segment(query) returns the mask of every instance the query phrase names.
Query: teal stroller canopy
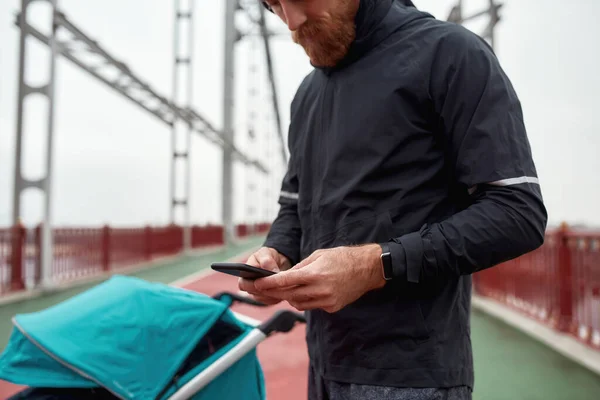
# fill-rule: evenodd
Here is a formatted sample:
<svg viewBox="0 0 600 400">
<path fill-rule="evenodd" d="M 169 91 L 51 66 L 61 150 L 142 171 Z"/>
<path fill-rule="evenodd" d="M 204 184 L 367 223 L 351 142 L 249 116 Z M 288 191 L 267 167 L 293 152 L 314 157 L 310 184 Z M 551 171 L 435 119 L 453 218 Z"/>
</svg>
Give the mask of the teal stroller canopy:
<svg viewBox="0 0 600 400">
<path fill-rule="evenodd" d="M 198 385 L 203 390 L 182 398 L 203 399 L 265 399 L 265 392 L 263 373 L 255 351 L 255 346 L 273 331 L 289 331 L 295 322 L 303 321 L 302 317 L 286 311 L 267 323 L 257 327 L 242 322 L 229 308 L 233 300 L 247 301 L 234 295 L 227 295 L 217 299 L 195 292 L 125 276 L 115 276 L 107 281 L 62 303 L 37 313 L 18 315 L 13 318 L 14 327 L 8 344 L 0 358 L 0 379 L 34 388 L 102 389 L 120 399 L 169 399 L 185 385 L 187 394 L 200 375 L 212 380 Z M 208 370 L 222 363 L 219 374 Z"/>
</svg>

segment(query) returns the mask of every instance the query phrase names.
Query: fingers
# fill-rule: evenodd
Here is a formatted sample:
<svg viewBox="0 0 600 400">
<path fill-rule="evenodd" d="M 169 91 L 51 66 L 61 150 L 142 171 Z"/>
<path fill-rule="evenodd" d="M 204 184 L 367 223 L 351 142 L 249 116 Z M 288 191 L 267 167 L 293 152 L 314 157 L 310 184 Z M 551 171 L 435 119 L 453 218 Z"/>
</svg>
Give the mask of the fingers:
<svg viewBox="0 0 600 400">
<path fill-rule="evenodd" d="M 280 272 L 276 261 L 273 257 L 268 248 L 262 248 L 251 255 L 246 262 L 247 264 L 255 267 L 264 269 L 276 272 Z M 238 286 L 240 290 L 253 294 L 258 294 L 258 291 L 254 283 L 256 281 L 247 279 L 240 278 L 238 281 Z"/>
<path fill-rule="evenodd" d="M 317 292 L 301 291 L 299 290 L 295 293 L 288 295 L 289 299 L 286 299 L 290 305 L 299 311 L 304 311 L 316 309 L 322 309 L 325 311 L 330 313 L 338 310 L 336 298 L 332 293 L 328 293 L 322 289 Z"/>
<path fill-rule="evenodd" d="M 332 312 L 328 302 L 323 299 L 316 299 L 312 300 L 300 302 L 290 301 L 289 304 L 297 310 L 300 311 L 307 311 L 317 309 L 322 309 L 328 312 Z"/>
<path fill-rule="evenodd" d="M 262 292 L 267 290 L 280 288 L 278 289 L 294 286 L 303 285 L 310 282 L 309 277 L 311 276 L 305 270 L 301 269 L 297 270 L 292 268 L 291 270 L 280 272 L 279 273 L 268 277 L 257 279 L 254 283 L 255 289 Z"/>
<path fill-rule="evenodd" d="M 259 302 L 269 305 L 273 305 L 278 303 L 282 300 L 280 298 L 272 297 L 262 294 L 254 288 L 253 282 L 254 281 L 240 278 L 238 281 L 238 286 L 240 290 L 246 292 L 250 297 Z"/>
<path fill-rule="evenodd" d="M 246 261 L 245 263 L 251 266 L 255 267 L 259 267 L 260 265 L 256 257 L 256 253 L 253 253 Z"/>
<path fill-rule="evenodd" d="M 329 313 L 335 312 L 339 310 L 337 298 L 334 294 L 322 288 L 318 293 L 300 292 L 289 296 L 288 303 L 299 311 L 305 311 L 317 309 L 321 309 Z"/>
<path fill-rule="evenodd" d="M 323 254 L 321 251 L 317 251 L 295 266 L 290 270 L 279 272 L 278 274 L 263 278 L 257 279 L 254 283 L 255 288 L 260 291 L 263 291 L 278 288 L 283 288 L 309 284 L 314 282 L 319 276 L 318 268 L 320 263 L 318 261 Z"/>
<path fill-rule="evenodd" d="M 277 262 L 273 256 L 268 248 L 263 247 L 254 253 L 246 260 L 246 264 L 256 267 L 276 272 L 278 272 L 279 268 Z M 247 292 L 251 294 L 259 294 L 254 284 L 254 281 L 241 278 L 238 281 L 238 286 L 241 291 Z"/>
<path fill-rule="evenodd" d="M 309 284 L 315 281 L 319 276 L 319 258 L 325 253 L 320 250 L 315 252 L 301 262 L 295 265 L 292 269 L 279 272 L 278 274 L 263 278 L 257 279 L 254 284 L 256 289 L 261 291 L 279 288 L 283 288 Z"/>
<path fill-rule="evenodd" d="M 264 292 L 257 288 L 256 288 L 255 284 L 256 280 L 251 280 L 240 278 L 238 280 L 238 286 L 239 290 L 252 294 L 257 295 L 264 294 Z M 288 290 L 293 288 L 296 286 L 290 286 L 292 287 L 282 288 L 278 288 L 281 290 Z"/>
<path fill-rule="evenodd" d="M 241 291 L 244 291 L 253 294 L 257 294 L 258 292 L 254 285 L 254 281 L 246 279 L 240 278 L 238 280 L 238 286 Z"/>
<path fill-rule="evenodd" d="M 322 296 L 322 293 L 314 293 L 319 289 L 319 285 L 314 285 L 315 279 L 318 275 L 312 268 L 304 268 L 315 261 L 322 255 L 322 251 L 317 251 L 291 269 L 283 271 L 279 268 L 271 251 L 267 248 L 262 248 L 251 256 L 246 263 L 262 268 L 279 272 L 275 275 L 255 280 L 239 279 L 238 284 L 239 289 L 252 295 L 256 298 L 260 298 L 263 300 L 257 300 L 267 304 L 275 304 L 282 300 L 290 300 L 294 302 L 303 302 L 312 301 L 315 296 Z M 307 287 L 301 288 L 306 285 Z"/>
<path fill-rule="evenodd" d="M 291 302 L 305 302 L 320 298 L 329 297 L 330 293 L 326 289 L 326 288 L 319 285 L 309 285 L 307 286 L 298 286 L 289 288 L 266 290 L 261 292 L 261 295 L 267 296 L 273 298 L 277 298 Z"/>
<path fill-rule="evenodd" d="M 281 299 L 264 296 L 258 295 L 251 295 L 250 297 L 256 301 L 268 305 L 273 305 L 277 304 L 281 302 Z"/>
</svg>

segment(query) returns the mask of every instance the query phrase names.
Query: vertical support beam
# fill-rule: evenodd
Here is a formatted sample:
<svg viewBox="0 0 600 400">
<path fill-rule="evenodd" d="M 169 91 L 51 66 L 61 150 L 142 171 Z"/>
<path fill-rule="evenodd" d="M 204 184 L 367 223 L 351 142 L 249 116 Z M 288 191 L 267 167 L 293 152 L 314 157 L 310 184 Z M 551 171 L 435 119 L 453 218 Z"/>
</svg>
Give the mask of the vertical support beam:
<svg viewBox="0 0 600 400">
<path fill-rule="evenodd" d="M 191 134 L 193 130 L 191 123 L 187 123 L 187 130 L 183 133 L 182 121 L 175 117 L 172 126 L 171 148 L 172 152 L 171 164 L 170 200 L 170 218 L 171 224 L 176 224 L 177 218 L 176 212 L 178 207 L 183 207 L 183 252 L 191 250 L 190 196 L 191 176 Z M 183 6 L 181 0 L 175 0 L 175 14 L 173 52 L 174 61 L 173 74 L 172 100 L 177 104 L 185 103 L 187 109 L 192 109 L 193 79 L 193 61 L 194 31 L 193 20 L 194 0 L 187 0 Z M 183 194 L 179 198 L 177 189 L 180 181 L 183 185 Z M 177 138 L 181 138 L 181 134 L 185 134 L 185 143 L 180 151 L 181 144 Z M 181 37 L 186 34 L 186 45 L 184 49 L 181 48 Z M 177 166 L 178 161 L 183 162 L 183 172 L 178 171 Z M 180 93 L 180 86 L 184 87 L 185 94 Z M 187 74 L 182 74 L 182 69 L 186 69 Z M 184 177 L 178 180 L 182 172 Z"/>
<path fill-rule="evenodd" d="M 42 247 L 41 242 L 42 244 L 41 234 L 42 236 L 42 225 L 41 223 L 36 226 L 34 233 L 34 247 L 35 253 L 34 272 L 34 276 L 33 283 L 34 281 L 34 286 L 38 286 L 41 280 L 42 274 L 41 265 L 42 267 L 41 255 Z"/>
<path fill-rule="evenodd" d="M 28 0 L 21 0 L 21 13 L 19 21 L 20 29 L 19 72 L 18 97 L 17 102 L 16 129 L 16 136 L 15 141 L 16 149 L 15 154 L 14 177 L 13 202 L 13 208 L 12 225 L 16 226 L 19 222 L 21 215 L 21 196 L 24 189 L 24 185 L 22 173 L 23 133 L 23 123 L 24 101 L 26 96 L 27 90 L 25 79 L 26 43 L 27 34 L 25 28 L 27 24 L 28 8 Z"/>
<path fill-rule="evenodd" d="M 189 251 L 192 246 L 191 208 L 191 144 L 193 129 L 193 124 L 188 122 L 186 139 L 187 155 L 185 178 L 185 195 L 186 199 L 184 237 L 184 250 Z M 195 33 L 194 28 L 194 16 L 195 0 L 189 0 L 189 11 L 188 36 L 188 47 L 187 51 L 189 59 L 187 75 L 187 94 L 186 103 L 188 109 L 193 109 L 192 105 L 194 88 L 193 74 L 194 44 Z"/>
<path fill-rule="evenodd" d="M 262 136 L 264 140 L 264 158 L 270 170 L 273 168 L 272 161 L 271 145 L 272 141 L 271 134 L 271 127 L 267 116 L 265 119 L 265 126 L 264 131 Z M 272 177 L 272 173 L 264 176 L 264 190 L 263 194 L 264 198 L 264 216 L 263 221 L 270 221 L 270 209 L 272 205 L 270 199 Z"/>
<path fill-rule="evenodd" d="M 172 123 L 171 139 L 170 186 L 169 204 L 170 214 L 169 220 L 173 225 L 175 222 L 176 204 L 176 166 L 177 130 L 178 117 L 175 113 Z M 179 20 L 178 15 L 180 7 L 180 0 L 175 0 L 174 5 L 174 15 L 175 19 L 173 37 L 173 59 L 172 94 L 172 101 L 176 102 L 178 97 L 179 77 L 179 66 L 177 61 L 179 52 Z"/>
<path fill-rule="evenodd" d="M 27 84 L 25 74 L 27 63 L 26 55 L 27 23 L 28 8 L 32 2 L 31 0 L 21 0 L 21 6 L 22 10 L 19 18 L 20 34 L 19 77 L 17 111 L 16 148 L 14 176 L 13 209 L 13 225 L 18 224 L 21 218 L 22 208 L 22 193 L 29 188 L 36 188 L 44 192 L 43 217 L 41 228 L 41 287 L 51 287 L 53 282 L 52 278 L 53 244 L 51 210 L 52 212 L 52 189 L 54 141 L 54 107 L 56 68 L 56 62 L 59 44 L 56 35 L 58 27 L 57 18 L 57 0 L 47 0 L 50 4 L 52 9 L 51 34 L 49 41 L 50 56 L 49 65 L 50 70 L 48 84 L 37 87 L 32 87 Z M 48 103 L 47 138 L 46 147 L 46 175 L 37 181 L 27 180 L 23 175 L 23 127 L 25 99 L 28 95 L 38 93 L 46 96 Z"/>
<path fill-rule="evenodd" d="M 558 296 L 559 300 L 558 309 L 558 316 L 557 329 L 562 332 L 569 333 L 574 332 L 575 328 L 573 318 L 573 281 L 572 258 L 569 236 L 569 226 L 563 223 L 561 226 L 557 239 L 558 253 L 558 275 L 555 279 L 558 286 Z"/>
<path fill-rule="evenodd" d="M 247 107 L 248 111 L 247 120 L 248 137 L 247 135 L 248 144 L 245 150 L 251 154 L 256 154 L 256 133 L 259 131 L 257 121 L 257 107 L 261 103 L 258 97 L 258 86 L 259 82 L 258 71 L 258 52 L 257 39 L 250 36 L 249 41 L 248 55 L 247 59 L 249 64 L 248 89 Z M 247 190 L 248 195 L 245 197 L 246 203 L 246 222 L 249 227 L 248 235 L 253 235 L 255 223 L 257 222 L 255 214 L 257 210 L 256 182 L 255 181 L 255 171 L 250 168 L 246 168 Z"/>
<path fill-rule="evenodd" d="M 237 39 L 237 30 L 235 24 L 235 14 L 238 5 L 237 0 L 226 0 L 225 11 L 224 54 L 223 119 L 223 133 L 225 140 L 234 143 L 234 77 L 235 61 L 234 52 Z M 228 246 L 235 238 L 235 232 L 233 224 L 233 160 L 231 148 L 226 147 L 223 149 L 222 178 L 222 217 L 224 229 L 224 244 Z"/>
<path fill-rule="evenodd" d="M 145 257 L 146 261 L 150 261 L 152 258 L 153 245 L 152 240 L 152 227 L 147 225 L 144 229 L 144 233 L 145 253 Z"/>
<path fill-rule="evenodd" d="M 47 87 L 48 107 L 48 118 L 46 160 L 47 173 L 44 187 L 45 195 L 44 221 L 42 227 L 42 273 L 41 286 L 47 288 L 53 286 L 52 272 L 53 250 L 53 243 L 52 220 L 51 216 L 52 208 L 53 174 L 54 133 L 55 95 L 56 73 L 56 62 L 58 54 L 57 21 L 57 0 L 49 0 L 52 6 L 52 33 L 50 39 L 50 71 L 49 82 Z"/>
<path fill-rule="evenodd" d="M 259 5 L 259 25 L 264 45 L 265 53 L 265 58 L 271 93 L 271 99 L 275 116 L 276 128 L 279 139 L 280 149 L 283 165 L 286 166 L 288 161 L 283 134 L 283 130 L 279 108 L 279 103 L 277 95 L 277 88 L 275 80 L 275 75 L 272 58 L 270 42 L 270 35 L 267 28 L 265 16 L 265 8 Z"/>
<path fill-rule="evenodd" d="M 12 225 L 11 240 L 11 291 L 19 291 L 25 288 L 24 271 L 24 258 L 23 260 L 25 241 L 25 228 L 21 225 Z"/>
<path fill-rule="evenodd" d="M 105 225 L 102 230 L 102 268 L 104 272 L 108 272 L 111 267 L 111 250 L 110 246 L 111 240 L 111 228 L 107 225 Z"/>
<path fill-rule="evenodd" d="M 495 0 L 489 0 L 490 8 L 490 19 L 489 38 L 491 47 L 495 50 L 495 28 L 500 20 L 498 11 L 499 5 L 495 3 Z"/>
</svg>

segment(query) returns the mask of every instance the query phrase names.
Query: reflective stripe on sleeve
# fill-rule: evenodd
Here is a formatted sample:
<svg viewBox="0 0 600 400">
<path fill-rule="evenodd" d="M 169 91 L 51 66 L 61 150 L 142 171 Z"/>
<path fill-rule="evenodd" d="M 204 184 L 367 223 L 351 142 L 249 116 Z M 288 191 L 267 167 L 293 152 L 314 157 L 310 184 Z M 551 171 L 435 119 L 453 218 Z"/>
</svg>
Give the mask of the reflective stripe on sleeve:
<svg viewBox="0 0 600 400">
<path fill-rule="evenodd" d="M 523 177 L 520 177 L 512 178 L 500 180 L 493 182 L 488 183 L 491 185 L 500 186 L 507 186 L 525 183 L 534 183 L 539 185 L 539 179 L 536 177 L 521 176 Z"/>
<path fill-rule="evenodd" d="M 539 179 L 536 177 L 521 176 L 523 177 L 519 177 L 504 179 L 488 183 L 489 185 L 498 186 L 508 186 L 526 183 L 530 183 L 539 184 Z M 468 189 L 469 194 L 473 194 L 477 189 L 477 185 L 472 187 Z"/>
<path fill-rule="evenodd" d="M 280 194 L 280 196 L 285 198 L 294 200 L 298 200 L 299 196 L 299 194 L 297 193 L 293 193 L 285 191 L 281 191 Z"/>
</svg>

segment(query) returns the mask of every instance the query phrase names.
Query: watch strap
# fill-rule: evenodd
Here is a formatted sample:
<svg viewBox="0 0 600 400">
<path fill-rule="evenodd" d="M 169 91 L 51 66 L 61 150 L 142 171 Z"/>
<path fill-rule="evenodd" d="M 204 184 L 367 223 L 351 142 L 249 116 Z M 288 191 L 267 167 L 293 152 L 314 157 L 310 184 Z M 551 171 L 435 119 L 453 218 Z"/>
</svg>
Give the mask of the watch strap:
<svg viewBox="0 0 600 400">
<path fill-rule="evenodd" d="M 382 249 L 382 253 L 380 257 L 381 261 L 383 276 L 385 280 L 391 280 L 393 277 L 392 258 L 389 244 L 385 243 L 379 243 Z"/>
</svg>

